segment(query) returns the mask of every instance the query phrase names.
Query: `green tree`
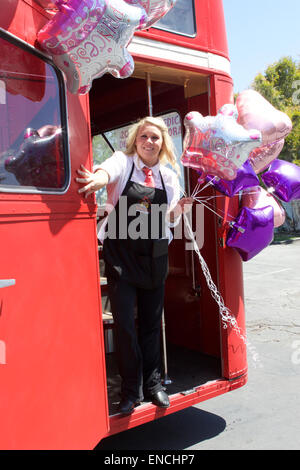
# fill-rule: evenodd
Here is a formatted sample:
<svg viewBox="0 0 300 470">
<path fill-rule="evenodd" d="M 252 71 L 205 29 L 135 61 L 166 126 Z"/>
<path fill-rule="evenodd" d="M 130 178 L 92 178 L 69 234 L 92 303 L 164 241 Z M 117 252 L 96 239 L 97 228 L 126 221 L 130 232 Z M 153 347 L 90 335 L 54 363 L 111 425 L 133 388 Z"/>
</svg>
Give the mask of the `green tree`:
<svg viewBox="0 0 300 470">
<path fill-rule="evenodd" d="M 263 96 L 276 108 L 286 113 L 291 118 L 293 125 L 293 131 L 286 137 L 284 146 L 280 158 L 290 161 L 296 164 L 300 164 L 300 64 L 295 61 L 290 57 L 283 57 L 277 62 L 269 66 L 263 74 L 258 74 L 253 81 L 252 88 L 259 92 Z"/>
</svg>

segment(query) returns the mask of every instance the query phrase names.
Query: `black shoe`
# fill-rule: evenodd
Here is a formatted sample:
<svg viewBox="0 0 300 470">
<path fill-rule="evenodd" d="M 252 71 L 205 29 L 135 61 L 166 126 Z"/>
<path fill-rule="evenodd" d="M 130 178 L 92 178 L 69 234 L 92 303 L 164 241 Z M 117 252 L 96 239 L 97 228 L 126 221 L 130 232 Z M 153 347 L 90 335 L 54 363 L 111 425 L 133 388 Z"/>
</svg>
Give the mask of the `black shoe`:
<svg viewBox="0 0 300 470">
<path fill-rule="evenodd" d="M 127 398 L 122 398 L 118 406 L 118 412 L 125 415 L 128 415 L 132 413 L 135 407 L 139 405 L 141 403 L 138 401 L 133 401 Z"/>
<path fill-rule="evenodd" d="M 151 397 L 152 403 L 156 405 L 157 406 L 164 408 L 168 408 L 170 405 L 169 398 L 165 391 L 161 390 L 151 395 Z"/>
</svg>

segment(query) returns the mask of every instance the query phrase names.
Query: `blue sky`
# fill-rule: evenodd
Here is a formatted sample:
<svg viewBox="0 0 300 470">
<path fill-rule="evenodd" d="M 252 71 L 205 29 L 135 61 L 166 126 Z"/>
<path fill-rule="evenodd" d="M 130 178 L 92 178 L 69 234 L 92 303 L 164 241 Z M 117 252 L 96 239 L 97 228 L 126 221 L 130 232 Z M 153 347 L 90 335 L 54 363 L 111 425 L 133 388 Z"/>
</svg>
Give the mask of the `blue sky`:
<svg viewBox="0 0 300 470">
<path fill-rule="evenodd" d="M 284 56 L 291 56 L 295 61 L 300 61 L 300 0 L 223 0 L 231 65 L 231 72 L 234 82 L 234 92 L 240 92 L 249 87 L 257 73 L 264 72 L 267 66 L 277 61 Z"/>
</svg>

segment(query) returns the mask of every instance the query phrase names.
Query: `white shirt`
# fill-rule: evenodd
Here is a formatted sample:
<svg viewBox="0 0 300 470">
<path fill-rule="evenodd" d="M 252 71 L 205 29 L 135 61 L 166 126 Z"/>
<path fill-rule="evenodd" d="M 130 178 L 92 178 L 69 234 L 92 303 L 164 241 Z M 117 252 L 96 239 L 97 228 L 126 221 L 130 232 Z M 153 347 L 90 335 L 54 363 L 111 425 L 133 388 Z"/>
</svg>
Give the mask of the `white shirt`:
<svg viewBox="0 0 300 470">
<path fill-rule="evenodd" d="M 94 171 L 101 168 L 107 172 L 109 176 L 109 182 L 107 186 L 107 200 L 105 209 L 109 214 L 114 206 L 115 207 L 124 189 L 129 178 L 133 162 L 134 164 L 133 173 L 131 177 L 131 181 L 144 185 L 145 175 L 141 169 L 145 166 L 137 154 L 133 156 L 129 156 L 121 151 L 116 151 L 112 156 L 99 165 L 94 166 Z M 180 190 L 179 181 L 176 173 L 171 169 L 159 163 L 151 168 L 156 189 L 163 189 L 160 172 L 164 183 L 166 191 L 169 210 L 173 210 L 180 198 Z M 103 242 L 105 228 L 107 221 L 107 217 L 100 222 L 98 229 L 98 238 Z M 180 218 L 179 216 L 174 223 L 167 222 L 166 232 L 170 242 L 173 236 L 169 228 L 175 226 L 179 222 Z"/>
</svg>

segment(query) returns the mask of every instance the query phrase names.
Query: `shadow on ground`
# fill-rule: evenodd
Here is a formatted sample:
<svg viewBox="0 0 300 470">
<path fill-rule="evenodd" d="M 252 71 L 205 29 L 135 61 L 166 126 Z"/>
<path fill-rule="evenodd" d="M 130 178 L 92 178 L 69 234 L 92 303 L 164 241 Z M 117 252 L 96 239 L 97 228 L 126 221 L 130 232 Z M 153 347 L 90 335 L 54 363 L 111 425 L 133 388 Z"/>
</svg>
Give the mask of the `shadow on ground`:
<svg viewBox="0 0 300 470">
<path fill-rule="evenodd" d="M 179 450 L 186 449 L 195 444 L 212 438 L 224 431 L 226 427 L 226 423 L 224 419 L 214 414 L 192 407 L 173 414 L 145 424 L 121 433 L 109 437 L 104 439 L 96 446 L 95 450 L 158 450 Z"/>
<path fill-rule="evenodd" d="M 270 243 L 273 245 L 283 244 L 285 245 L 295 243 L 300 243 L 300 233 L 295 233 L 287 234 L 279 232 L 280 233 L 275 234 L 273 241 Z"/>
</svg>

